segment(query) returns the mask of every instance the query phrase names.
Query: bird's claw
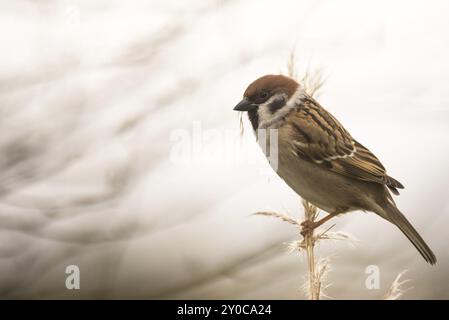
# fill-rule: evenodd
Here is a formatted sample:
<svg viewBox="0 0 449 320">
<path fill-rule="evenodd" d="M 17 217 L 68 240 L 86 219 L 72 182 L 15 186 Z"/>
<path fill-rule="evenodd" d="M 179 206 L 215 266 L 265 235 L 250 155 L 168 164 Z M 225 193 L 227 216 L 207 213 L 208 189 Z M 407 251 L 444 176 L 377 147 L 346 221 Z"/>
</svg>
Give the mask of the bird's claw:
<svg viewBox="0 0 449 320">
<path fill-rule="evenodd" d="M 314 229 L 316 228 L 316 224 L 314 222 L 307 220 L 305 221 L 304 221 L 300 224 L 301 228 L 301 230 L 300 232 L 302 236 L 304 236 L 308 234 L 311 234 Z"/>
</svg>

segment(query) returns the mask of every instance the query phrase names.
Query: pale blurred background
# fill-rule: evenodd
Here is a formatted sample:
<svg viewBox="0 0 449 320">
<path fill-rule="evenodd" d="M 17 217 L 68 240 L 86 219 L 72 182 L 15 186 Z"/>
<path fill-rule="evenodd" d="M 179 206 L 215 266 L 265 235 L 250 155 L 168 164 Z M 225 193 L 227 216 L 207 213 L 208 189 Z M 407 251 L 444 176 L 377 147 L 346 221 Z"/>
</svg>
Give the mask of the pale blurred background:
<svg viewBox="0 0 449 320">
<path fill-rule="evenodd" d="M 0 152 L 0 298 L 150 298 L 304 299 L 305 259 L 297 253 L 289 254 L 285 243 L 298 238 L 297 231 L 285 223 L 266 217 L 250 216 L 258 210 L 275 210 L 299 217 L 303 214 L 297 196 L 271 172 L 253 138 L 248 121 L 241 139 L 238 114 L 232 111 L 247 85 L 262 74 L 285 72 L 289 54 L 295 49 L 299 74 L 308 68 L 322 70 L 327 80 L 318 98 L 322 105 L 335 115 L 356 138 L 380 158 L 390 173 L 407 187 L 395 201 L 439 257 L 437 267 L 428 266 L 407 239 L 394 227 L 373 214 L 353 213 L 337 219 L 335 229 L 350 233 L 360 241 L 355 246 L 344 242 L 323 243 L 318 249 L 319 256 L 332 258 L 326 294 L 340 299 L 380 299 L 401 270 L 408 269 L 405 299 L 449 299 L 449 235 L 449 162 L 449 3 L 445 1 L 294 1 L 198 1 L 49 0 L 45 1 L 0 0 Z M 81 275 L 80 290 L 66 290 L 66 266 L 79 265 Z M 369 264 L 380 267 L 380 289 L 368 290 L 365 284 Z"/>
</svg>

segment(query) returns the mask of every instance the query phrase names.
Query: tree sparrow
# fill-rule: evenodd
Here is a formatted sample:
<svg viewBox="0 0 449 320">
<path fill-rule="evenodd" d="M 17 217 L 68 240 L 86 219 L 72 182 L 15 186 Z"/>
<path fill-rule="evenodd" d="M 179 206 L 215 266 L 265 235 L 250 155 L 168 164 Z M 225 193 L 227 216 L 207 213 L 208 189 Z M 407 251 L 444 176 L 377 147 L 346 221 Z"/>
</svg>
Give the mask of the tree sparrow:
<svg viewBox="0 0 449 320">
<path fill-rule="evenodd" d="M 319 221 L 302 226 L 308 230 L 312 230 L 337 215 L 355 210 L 372 211 L 397 226 L 413 244 L 427 262 L 433 265 L 437 260 L 434 254 L 415 229 L 397 207 L 389 191 L 396 195 L 400 194 L 397 189 L 405 188 L 400 182 L 387 175 L 385 168 L 375 155 L 353 138 L 345 128 L 328 112 L 319 105 L 294 79 L 281 75 L 266 75 L 251 83 L 244 93 L 243 99 L 233 110 L 246 111 L 255 132 L 262 129 L 277 129 L 277 173 L 297 194 L 317 207 L 330 214 Z"/>
</svg>

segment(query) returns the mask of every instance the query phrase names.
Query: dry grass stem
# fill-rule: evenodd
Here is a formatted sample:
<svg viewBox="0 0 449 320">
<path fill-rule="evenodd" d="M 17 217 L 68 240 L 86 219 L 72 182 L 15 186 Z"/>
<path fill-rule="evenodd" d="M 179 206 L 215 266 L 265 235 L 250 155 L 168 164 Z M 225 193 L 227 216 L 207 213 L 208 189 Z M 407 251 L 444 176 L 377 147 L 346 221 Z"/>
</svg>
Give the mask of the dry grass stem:
<svg viewBox="0 0 449 320">
<path fill-rule="evenodd" d="M 410 279 L 402 280 L 403 281 L 400 280 L 403 275 L 407 272 L 407 270 L 403 270 L 402 272 L 398 274 L 398 275 L 393 282 L 391 286 L 387 292 L 384 297 L 384 300 L 397 300 L 401 298 L 405 292 L 406 292 L 412 289 L 413 288 L 407 288 L 405 289 L 401 287 L 406 283 L 410 282 Z"/>
<path fill-rule="evenodd" d="M 313 97 L 317 95 L 319 91 L 323 86 L 326 81 L 322 69 L 317 69 L 311 70 L 309 65 L 304 72 L 304 75 L 299 80 L 298 73 L 296 62 L 296 55 L 294 50 L 292 50 L 289 56 L 287 63 L 287 74 L 292 78 L 297 79 L 300 84 L 309 95 Z"/>
<path fill-rule="evenodd" d="M 243 112 L 239 112 L 239 116 L 240 132 L 240 136 L 243 137 L 244 131 L 243 116 Z"/>
<path fill-rule="evenodd" d="M 317 266 L 315 259 L 314 247 L 317 241 L 324 239 L 332 239 L 328 234 L 330 228 L 316 235 L 313 229 L 304 234 L 303 239 L 301 240 L 294 241 L 289 244 L 289 248 L 291 252 L 295 250 L 304 251 L 306 252 L 309 273 L 308 274 L 308 295 L 311 300 L 319 300 L 322 287 L 322 281 L 329 268 L 329 259 L 321 259 Z M 271 211 L 263 211 L 253 214 L 255 215 L 270 216 L 291 224 L 295 226 L 299 229 L 299 232 L 303 231 L 300 221 L 288 215 Z M 304 221 L 311 223 L 315 222 L 319 216 L 318 209 L 307 201 L 302 202 L 304 209 Z"/>
<path fill-rule="evenodd" d="M 351 244 L 355 244 L 355 243 L 359 242 L 359 240 L 350 234 L 342 231 L 333 232 L 329 231 L 336 225 L 334 223 L 332 226 L 327 229 L 323 232 L 320 233 L 315 236 L 315 241 L 317 242 L 321 240 L 329 240 L 346 241 Z"/>
<path fill-rule="evenodd" d="M 261 212 L 257 212 L 253 214 L 256 215 L 269 216 L 277 218 L 281 220 L 297 226 L 301 225 L 300 224 L 300 222 L 294 218 L 284 214 L 271 211 L 265 211 Z"/>
<path fill-rule="evenodd" d="M 300 81 L 300 82 L 303 86 L 306 92 L 311 96 L 316 96 L 326 81 L 321 70 L 316 70 L 315 72 L 311 72 L 307 69 L 305 74 L 301 80 Z"/>
<path fill-rule="evenodd" d="M 326 281 L 328 275 L 331 270 L 330 258 L 323 258 L 318 261 L 318 263 L 316 269 L 316 273 L 315 278 L 317 289 L 318 295 L 318 299 L 325 298 L 331 298 L 325 293 L 326 289 L 330 286 L 330 284 L 326 285 L 327 286 L 323 285 Z"/>
<path fill-rule="evenodd" d="M 296 57 L 295 50 L 292 50 L 289 56 L 289 58 L 287 64 L 287 72 L 289 76 L 296 79 L 297 78 L 296 61 Z"/>
<path fill-rule="evenodd" d="M 316 273 L 315 262 L 314 247 L 315 243 L 314 234 L 314 230 L 312 229 L 304 234 L 304 241 L 305 245 L 308 264 L 309 274 L 309 298 L 312 300 L 319 300 L 320 294 L 320 290 L 321 284 Z M 316 207 L 304 200 L 303 203 L 304 208 L 305 222 L 310 223 L 314 223 L 318 215 L 318 211 Z"/>
</svg>

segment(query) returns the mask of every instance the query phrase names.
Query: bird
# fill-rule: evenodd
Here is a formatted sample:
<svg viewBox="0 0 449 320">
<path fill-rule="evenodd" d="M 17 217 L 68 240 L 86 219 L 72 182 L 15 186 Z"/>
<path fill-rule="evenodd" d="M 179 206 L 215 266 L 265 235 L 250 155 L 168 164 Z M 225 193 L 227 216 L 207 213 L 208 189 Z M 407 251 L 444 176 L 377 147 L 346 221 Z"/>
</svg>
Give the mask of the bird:
<svg viewBox="0 0 449 320">
<path fill-rule="evenodd" d="M 385 168 L 379 160 L 371 151 L 356 140 L 351 135 L 333 115 L 327 111 L 294 79 L 286 76 L 269 74 L 261 77 L 250 84 L 244 92 L 242 100 L 232 110 L 246 112 L 256 137 L 260 137 L 263 131 L 267 148 L 262 147 L 268 159 L 273 159 L 276 155 L 276 161 L 269 161 L 275 171 L 300 197 L 329 214 L 316 222 L 303 222 L 303 231 L 313 230 L 336 216 L 353 211 L 373 212 L 396 226 L 410 240 L 428 264 L 435 265 L 437 260 L 435 255 L 420 235 L 396 205 L 391 194 L 399 195 L 398 189 L 405 188 L 400 182 L 388 175 Z M 276 131 L 275 141 L 269 132 Z M 276 146 L 273 153 L 269 146 Z"/>
</svg>

